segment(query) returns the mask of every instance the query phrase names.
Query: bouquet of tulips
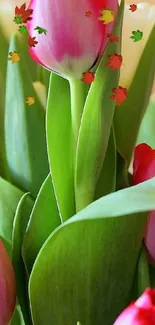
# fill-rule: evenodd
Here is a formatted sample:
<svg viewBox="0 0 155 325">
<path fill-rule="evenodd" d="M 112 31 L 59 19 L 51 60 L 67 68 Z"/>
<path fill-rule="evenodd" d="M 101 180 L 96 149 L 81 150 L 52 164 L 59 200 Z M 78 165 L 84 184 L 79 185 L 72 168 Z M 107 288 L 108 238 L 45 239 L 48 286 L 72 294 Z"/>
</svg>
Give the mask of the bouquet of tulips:
<svg viewBox="0 0 155 325">
<path fill-rule="evenodd" d="M 29 4 L 14 3 L 14 13 L 11 19 L 17 32 L 10 37 L 5 35 L 5 29 L 1 19 L 0 38 L 1 51 L 0 70 L 0 251 L 0 325 L 155 325 L 155 151 L 155 102 L 152 93 L 155 74 L 155 6 L 145 3 L 119 3 L 115 0 L 31 0 Z"/>
</svg>

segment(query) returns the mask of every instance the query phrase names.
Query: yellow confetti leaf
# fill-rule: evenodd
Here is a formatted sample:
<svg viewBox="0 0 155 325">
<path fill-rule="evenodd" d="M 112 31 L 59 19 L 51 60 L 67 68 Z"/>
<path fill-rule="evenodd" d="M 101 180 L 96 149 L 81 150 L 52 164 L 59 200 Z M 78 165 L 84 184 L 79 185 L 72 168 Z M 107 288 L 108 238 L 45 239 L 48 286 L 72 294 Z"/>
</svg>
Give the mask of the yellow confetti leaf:
<svg viewBox="0 0 155 325">
<path fill-rule="evenodd" d="M 16 63 L 20 61 L 20 53 L 15 51 L 14 52 L 10 52 L 9 55 L 11 56 L 7 59 L 9 60 L 13 63 Z"/>
<path fill-rule="evenodd" d="M 29 96 L 26 98 L 26 102 L 29 106 L 35 103 L 35 97 L 31 96 Z"/>
<path fill-rule="evenodd" d="M 101 15 L 102 13 L 101 17 L 98 18 L 98 20 L 103 21 L 103 24 L 107 24 L 112 22 L 114 20 L 114 16 L 115 12 L 111 9 L 103 9 L 101 10 L 100 11 Z"/>
</svg>

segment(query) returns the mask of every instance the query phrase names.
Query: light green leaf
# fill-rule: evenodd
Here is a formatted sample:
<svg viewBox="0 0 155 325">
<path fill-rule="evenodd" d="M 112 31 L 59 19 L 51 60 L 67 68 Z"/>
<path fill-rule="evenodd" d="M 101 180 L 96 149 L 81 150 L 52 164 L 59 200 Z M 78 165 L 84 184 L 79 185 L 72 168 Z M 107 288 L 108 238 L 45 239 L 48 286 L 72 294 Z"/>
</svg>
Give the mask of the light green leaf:
<svg viewBox="0 0 155 325">
<path fill-rule="evenodd" d="M 13 318 L 11 322 L 11 325 L 25 325 L 22 314 L 21 310 L 19 305 L 17 305 L 14 313 Z"/>
<path fill-rule="evenodd" d="M 142 143 L 146 143 L 152 147 L 153 148 L 155 148 L 155 101 L 151 100 L 148 106 L 145 114 L 141 124 L 138 136 L 137 143 L 138 144 Z"/>
<path fill-rule="evenodd" d="M 26 325 L 32 325 L 31 317 L 30 315 L 28 298 L 27 289 L 28 280 L 23 261 L 22 256 L 21 248 L 22 248 L 23 239 L 27 225 L 33 205 L 33 201 L 28 197 L 29 193 L 25 193 L 27 194 L 24 194 L 19 203 L 17 207 L 16 213 L 13 225 L 13 242 L 12 261 L 15 273 L 17 284 L 17 296 L 23 315 Z"/>
<path fill-rule="evenodd" d="M 19 201 L 24 193 L 14 186 L 2 178 L 0 176 L 0 236 L 4 241 L 5 246 L 10 256 L 11 256 L 12 252 L 12 234 L 13 222 L 15 214 L 16 209 Z"/>
<path fill-rule="evenodd" d="M 111 70 L 106 64 L 108 61 L 108 55 L 115 53 L 120 53 L 120 43 L 114 42 L 113 43 L 109 42 L 98 67 L 95 75 L 95 79 L 90 88 L 87 96 L 81 121 L 81 124 L 79 132 L 75 170 L 75 186 L 76 210 L 78 211 L 86 206 L 93 201 L 96 185 L 102 168 L 108 144 L 113 118 L 115 106 L 115 101 L 109 98 L 112 94 L 112 89 L 118 87 L 119 77 L 119 69 Z M 117 35 L 121 38 L 122 22 L 124 7 L 124 3 L 122 2 L 118 13 L 113 33 Z"/>
<path fill-rule="evenodd" d="M 29 273 L 30 274 L 33 265 L 37 255 L 42 246 L 48 237 L 61 223 L 59 214 L 57 204 L 55 197 L 52 181 L 50 175 L 48 175 L 39 192 L 34 206 L 31 214 L 29 223 L 24 237 L 23 246 L 22 250 L 25 263 Z"/>
<path fill-rule="evenodd" d="M 18 39 L 15 35 L 11 41 L 9 51 L 15 51 L 20 52 L 21 58 L 20 62 L 13 64 L 9 61 L 8 62 L 6 94 L 5 123 L 5 137 L 7 161 L 9 169 L 11 182 L 15 184 L 26 191 L 30 191 L 35 198 L 42 183 L 49 172 L 47 155 L 45 131 L 45 121 L 44 110 L 39 101 L 33 87 L 29 72 L 26 68 L 22 50 Z M 36 100 L 32 106 L 28 106 L 26 103 L 27 96 L 34 96 Z"/>
<path fill-rule="evenodd" d="M 76 215 L 68 220 L 53 233 L 46 242 L 38 255 L 31 274 L 29 285 L 29 291 L 32 313 L 34 324 L 41 325 L 47 324 L 52 325 L 68 324 L 73 325 L 78 321 L 82 324 L 91 325 L 95 324 L 100 325 L 111 325 L 117 316 L 126 305 L 130 302 L 131 296 L 131 289 L 134 281 L 136 265 L 142 241 L 147 218 L 147 210 L 155 209 L 155 178 L 133 187 L 110 194 L 94 202 Z"/>
<path fill-rule="evenodd" d="M 129 167 L 133 151 L 137 138 L 141 122 L 145 112 L 148 105 L 153 83 L 155 74 L 155 48 L 154 44 L 155 36 L 155 25 L 151 33 L 143 52 L 137 68 L 136 72 L 129 89 L 127 99 L 115 110 L 114 123 L 116 139 L 116 142 L 119 152 L 126 160 Z"/>
<path fill-rule="evenodd" d="M 72 144 L 71 131 L 72 133 L 71 123 L 70 100 L 69 85 L 68 81 L 53 73 L 51 74 L 48 100 L 47 109 L 47 118 L 46 122 L 47 130 L 47 137 L 48 153 L 53 184 L 61 219 L 66 220 L 70 217 L 75 213 L 74 200 L 74 185 L 73 172 L 72 149 Z"/>
<path fill-rule="evenodd" d="M 115 137 L 113 128 L 112 128 L 108 144 L 108 146 L 105 158 L 100 175 L 97 183 L 95 195 L 95 199 L 97 199 L 103 196 L 115 191 L 116 185 L 116 150 Z"/>
</svg>

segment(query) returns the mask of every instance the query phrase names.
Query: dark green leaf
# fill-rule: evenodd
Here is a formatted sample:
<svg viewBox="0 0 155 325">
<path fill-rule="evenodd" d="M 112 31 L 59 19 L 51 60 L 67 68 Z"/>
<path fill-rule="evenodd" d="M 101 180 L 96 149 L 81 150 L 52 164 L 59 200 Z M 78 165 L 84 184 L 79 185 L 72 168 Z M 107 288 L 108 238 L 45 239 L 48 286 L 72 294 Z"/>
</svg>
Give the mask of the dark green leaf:
<svg viewBox="0 0 155 325">
<path fill-rule="evenodd" d="M 28 282 L 27 275 L 25 269 L 21 251 L 23 240 L 27 225 L 33 205 L 33 201 L 29 198 L 27 192 L 21 199 L 19 203 L 17 208 L 13 226 L 13 244 L 12 261 L 15 273 L 17 284 L 17 296 L 23 315 L 25 322 L 26 325 L 32 325 L 31 317 L 30 314 L 28 298 L 27 289 Z"/>
<path fill-rule="evenodd" d="M 48 237 L 60 224 L 60 218 L 56 201 L 52 182 L 50 174 L 43 184 L 39 192 L 34 206 L 31 214 L 29 223 L 24 237 L 23 248 L 22 250 L 25 263 L 29 273 L 30 274 L 33 265 L 37 255 L 42 246 Z"/>
</svg>

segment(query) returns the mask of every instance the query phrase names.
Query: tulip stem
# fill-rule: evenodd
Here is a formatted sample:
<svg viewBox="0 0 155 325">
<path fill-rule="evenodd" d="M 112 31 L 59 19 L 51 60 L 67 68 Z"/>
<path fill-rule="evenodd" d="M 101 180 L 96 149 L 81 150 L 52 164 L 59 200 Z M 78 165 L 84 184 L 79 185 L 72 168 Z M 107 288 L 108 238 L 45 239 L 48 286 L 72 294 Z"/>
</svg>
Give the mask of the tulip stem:
<svg viewBox="0 0 155 325">
<path fill-rule="evenodd" d="M 73 151 L 74 163 L 75 161 L 77 144 L 78 139 L 79 131 L 81 120 L 83 109 L 85 102 L 85 85 L 81 80 L 73 78 L 70 78 L 69 81 L 70 85 L 71 103 L 71 116 L 72 122 L 73 142 Z"/>
</svg>

